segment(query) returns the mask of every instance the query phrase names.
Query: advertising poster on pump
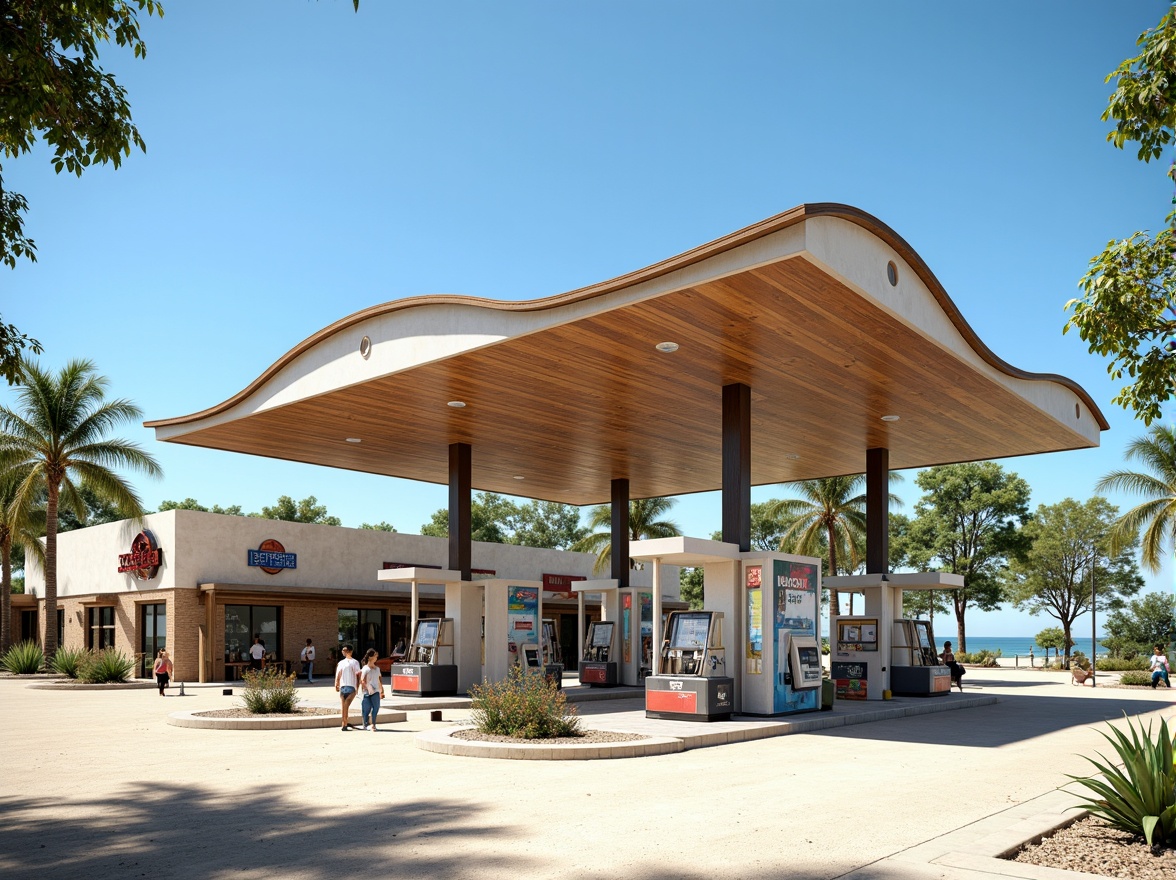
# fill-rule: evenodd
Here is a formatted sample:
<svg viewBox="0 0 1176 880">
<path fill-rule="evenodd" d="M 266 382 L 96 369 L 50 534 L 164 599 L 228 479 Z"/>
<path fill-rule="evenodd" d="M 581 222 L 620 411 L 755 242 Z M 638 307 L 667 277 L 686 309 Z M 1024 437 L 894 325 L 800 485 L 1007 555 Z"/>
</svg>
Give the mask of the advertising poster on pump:
<svg viewBox="0 0 1176 880">
<path fill-rule="evenodd" d="M 772 588 L 775 594 L 775 624 L 777 633 L 786 632 L 794 636 L 816 637 L 819 602 L 817 569 L 813 564 L 774 560 Z M 775 661 L 774 711 L 779 712 L 818 708 L 819 689 L 795 691 L 784 683 L 784 674 L 789 660 L 778 651 Z"/>
<path fill-rule="evenodd" d="M 517 653 L 519 645 L 539 643 L 538 600 L 538 592 L 537 588 L 510 586 L 508 590 L 508 639 L 512 653 Z"/>
</svg>

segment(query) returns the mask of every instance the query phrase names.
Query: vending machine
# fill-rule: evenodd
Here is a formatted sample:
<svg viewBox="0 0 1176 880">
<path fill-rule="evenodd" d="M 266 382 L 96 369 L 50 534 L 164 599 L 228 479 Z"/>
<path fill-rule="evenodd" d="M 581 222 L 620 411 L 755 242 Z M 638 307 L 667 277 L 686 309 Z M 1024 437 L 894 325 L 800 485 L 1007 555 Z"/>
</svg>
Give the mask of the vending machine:
<svg viewBox="0 0 1176 880">
<path fill-rule="evenodd" d="M 951 686 L 950 669 L 941 664 L 936 653 L 934 636 L 930 621 L 911 619 L 897 619 L 893 624 L 891 655 L 891 689 L 893 693 L 911 696 L 942 696 L 950 693 Z"/>
<path fill-rule="evenodd" d="M 615 643 L 616 621 L 594 621 L 590 623 L 587 636 L 585 640 L 584 654 L 579 665 L 579 680 L 581 684 L 596 687 L 612 687 L 618 685 L 618 664 L 615 658 Z"/>
<path fill-rule="evenodd" d="M 730 719 L 734 706 L 734 680 L 728 673 L 721 633 L 722 613 L 707 611 L 674 611 L 669 614 L 661 655 L 660 674 L 645 677 L 647 718 L 675 720 L 712 721 Z"/>
<path fill-rule="evenodd" d="M 776 556 L 745 559 L 742 567 L 745 632 L 742 662 L 741 713 L 768 716 L 820 710 L 823 671 L 819 639 L 820 561 L 809 557 Z"/>
<path fill-rule="evenodd" d="M 544 675 L 555 684 L 558 689 L 562 689 L 562 678 L 564 670 L 564 665 L 562 659 L 562 652 L 558 636 L 558 632 L 554 619 L 544 619 L 542 622 L 541 635 L 542 670 Z"/>
<path fill-rule="evenodd" d="M 456 694 L 458 685 L 458 668 L 454 661 L 453 618 L 420 619 L 404 662 L 393 664 L 391 668 L 392 694 L 416 696 L 443 696 Z"/>
</svg>

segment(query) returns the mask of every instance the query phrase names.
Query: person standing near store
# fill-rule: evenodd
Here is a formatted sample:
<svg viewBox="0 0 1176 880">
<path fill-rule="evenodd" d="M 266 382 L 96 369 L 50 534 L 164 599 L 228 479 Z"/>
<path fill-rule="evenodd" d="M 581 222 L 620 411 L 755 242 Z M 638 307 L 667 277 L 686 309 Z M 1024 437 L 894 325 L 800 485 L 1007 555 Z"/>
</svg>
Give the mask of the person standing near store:
<svg viewBox="0 0 1176 880">
<path fill-rule="evenodd" d="M 348 644 L 344 644 L 341 648 L 343 657 L 337 665 L 335 677 L 335 687 L 341 698 L 341 712 L 342 716 L 341 729 L 345 731 L 353 728 L 349 721 L 349 708 L 356 695 L 360 670 L 359 664 L 352 656 L 352 647 Z"/>
<path fill-rule="evenodd" d="M 251 669 L 260 671 L 263 666 L 263 660 L 265 652 L 265 647 L 259 635 L 255 635 L 254 642 L 249 651 Z"/>
<path fill-rule="evenodd" d="M 378 714 L 384 694 L 381 671 L 376 664 L 379 656 L 375 649 L 369 649 L 364 655 L 364 664 L 359 677 L 359 684 L 362 695 L 363 729 L 375 732 Z M 370 729 L 369 726 L 369 712 L 370 714 Z"/>
<path fill-rule="evenodd" d="M 1168 659 L 1161 644 L 1154 645 L 1154 652 L 1150 660 L 1151 686 L 1154 690 L 1162 680 L 1165 687 L 1170 687 L 1170 672 Z"/>
<path fill-rule="evenodd" d="M 305 647 L 301 650 L 301 660 L 303 665 L 303 669 L 308 683 L 313 683 L 313 666 L 315 658 L 315 650 L 311 638 L 307 638 Z"/>
<path fill-rule="evenodd" d="M 168 686 L 173 669 L 173 665 L 166 650 L 160 649 L 154 662 L 153 669 L 159 689 L 159 695 L 164 696 L 164 689 Z"/>
</svg>

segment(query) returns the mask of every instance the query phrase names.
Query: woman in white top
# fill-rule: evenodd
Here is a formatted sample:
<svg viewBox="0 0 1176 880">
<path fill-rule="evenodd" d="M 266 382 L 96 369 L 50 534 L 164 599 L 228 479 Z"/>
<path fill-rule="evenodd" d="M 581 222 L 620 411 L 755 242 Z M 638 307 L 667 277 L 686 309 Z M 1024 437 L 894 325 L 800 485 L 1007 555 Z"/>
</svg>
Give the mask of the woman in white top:
<svg viewBox="0 0 1176 880">
<path fill-rule="evenodd" d="M 353 727 L 349 722 L 349 708 L 356 694 L 360 669 L 359 663 L 352 656 L 352 647 L 346 644 L 341 647 L 343 659 L 338 662 L 335 678 L 335 687 L 341 698 L 342 710 L 342 719 L 341 730 L 349 730 Z"/>
<path fill-rule="evenodd" d="M 363 726 L 365 730 L 376 731 L 376 722 L 382 699 L 384 695 L 381 672 L 377 665 L 378 653 L 375 649 L 370 649 L 365 653 L 364 664 L 361 670 L 359 678 L 360 688 L 363 694 L 362 699 Z M 370 729 L 369 726 L 369 712 L 370 714 Z"/>
<path fill-rule="evenodd" d="M 1150 660 L 1151 681 L 1151 685 L 1153 689 L 1162 681 L 1165 687 L 1170 687 L 1169 671 L 1169 662 L 1162 645 L 1158 644 L 1154 646 L 1154 653 Z"/>
</svg>

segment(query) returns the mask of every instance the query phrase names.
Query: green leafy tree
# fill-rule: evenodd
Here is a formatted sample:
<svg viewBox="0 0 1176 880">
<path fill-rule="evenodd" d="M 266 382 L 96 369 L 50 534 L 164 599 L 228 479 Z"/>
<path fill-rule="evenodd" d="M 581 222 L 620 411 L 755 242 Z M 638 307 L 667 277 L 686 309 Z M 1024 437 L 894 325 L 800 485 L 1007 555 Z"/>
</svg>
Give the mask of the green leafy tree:
<svg viewBox="0 0 1176 880">
<path fill-rule="evenodd" d="M 1151 652 L 1151 645 L 1170 643 L 1176 628 L 1176 598 L 1171 594 L 1154 592 L 1132 599 L 1127 605 L 1112 612 L 1105 618 L 1104 627 L 1108 637 L 1100 643 L 1109 648 L 1115 656 L 1130 657 Z"/>
<path fill-rule="evenodd" d="M 779 519 L 769 514 L 769 510 L 778 502 L 776 498 L 765 502 L 753 503 L 750 508 L 751 524 L 750 544 L 752 548 L 767 551 L 779 551 L 780 544 L 786 525 Z M 714 531 L 711 536 L 713 540 L 722 540 L 722 531 Z"/>
<path fill-rule="evenodd" d="M 1128 596 L 1137 593 L 1143 584 L 1134 559 L 1134 546 L 1124 546 L 1112 555 L 1108 538 L 1119 510 L 1104 498 L 1097 496 L 1082 504 L 1068 498 L 1054 505 L 1038 507 L 1032 520 L 1025 525 L 1023 533 L 1031 545 L 1023 555 L 1011 559 L 1005 577 L 1007 595 L 1017 608 L 1035 615 L 1043 612 L 1059 621 L 1067 644 L 1072 642 L 1073 623 L 1078 616 L 1090 610 L 1092 599 L 1092 575 L 1099 608 L 1105 610 L 1116 607 Z"/>
<path fill-rule="evenodd" d="M 297 502 L 287 495 L 281 495 L 273 507 L 263 507 L 260 513 L 255 515 L 261 518 L 294 522 L 338 526 L 342 524 L 338 517 L 329 516 L 325 505 L 319 505 L 315 496 L 309 496 Z"/>
<path fill-rule="evenodd" d="M 158 478 L 163 472 L 153 457 L 133 442 L 107 437 L 108 432 L 123 422 L 138 422 L 142 416 L 140 409 L 127 399 L 106 399 L 107 380 L 97 374 L 93 362 L 74 359 L 55 375 L 41 369 L 37 362 L 26 362 L 21 385 L 17 386 L 17 409 L 0 406 L 0 473 L 8 473 L 18 482 L 12 508 L 28 507 L 44 492 L 46 503 L 45 565 L 45 621 L 57 620 L 57 538 L 60 507 L 64 507 L 84 521 L 87 511 L 80 489 L 86 488 L 134 517 L 144 513 L 138 494 L 111 468 L 124 466 Z M 57 647 L 56 626 L 46 625 L 43 644 L 46 656 L 53 657 Z"/>
<path fill-rule="evenodd" d="M 974 462 L 934 467 L 919 473 L 915 483 L 925 492 L 915 508 L 906 549 L 911 564 L 918 568 L 938 570 L 963 575 L 965 586 L 949 593 L 956 620 L 958 651 L 966 652 L 966 611 L 970 606 L 989 611 L 998 607 L 1003 598 L 1001 571 L 1008 559 L 1024 551 L 1028 546 L 1020 528 L 1028 519 L 1029 486 L 1024 480 L 993 462 Z"/>
<path fill-rule="evenodd" d="M 0 373 L 10 386 L 16 383 L 19 379 L 24 350 L 28 348 L 32 353 L 39 354 L 44 350 L 39 342 L 19 332 L 15 325 L 5 324 L 0 319 Z M 2 184 L 0 184 L 0 203 L 3 198 Z"/>
<path fill-rule="evenodd" d="M 155 0 L 89 0 L 65 3 L 48 0 L 7 0 L 0 15 L 0 145 L 6 158 L 16 158 L 31 151 L 42 136 L 52 151 L 51 161 L 57 173 L 64 170 L 79 176 L 90 165 L 111 163 L 117 168 L 134 145 L 145 151 L 145 144 L 132 119 L 125 89 L 99 66 L 99 49 L 112 43 L 131 49 L 136 58 L 146 57 L 146 46 L 139 33 L 138 12 L 163 16 L 163 7 Z M 25 197 L 5 189 L 0 165 L 0 260 L 14 268 L 19 257 L 36 260 L 36 244 L 24 234 L 22 215 L 28 210 Z"/>
<path fill-rule="evenodd" d="M 171 510 L 192 510 L 200 512 L 208 512 L 225 515 L 240 516 L 244 515 L 241 505 L 234 505 L 227 507 L 222 507 L 218 505 L 207 507 L 201 504 L 195 499 L 188 497 L 182 501 L 166 500 L 160 503 L 159 512 L 165 512 Z"/>
<path fill-rule="evenodd" d="M 1053 649 L 1059 656 L 1064 652 L 1068 652 L 1073 643 L 1067 639 L 1061 627 L 1047 627 L 1039 632 L 1035 639 L 1035 643 L 1045 650 L 1045 664 L 1049 664 L 1049 650 Z"/>
<path fill-rule="evenodd" d="M 135 514 L 123 511 L 117 505 L 102 497 L 89 486 L 80 486 L 79 491 L 86 513 L 84 519 L 79 519 L 69 508 L 59 509 L 58 533 L 123 520 Z M 41 500 L 39 511 L 42 524 L 44 521 L 44 500 Z"/>
<path fill-rule="evenodd" d="M 360 529 L 365 530 L 381 531 L 385 532 L 394 533 L 397 531 L 393 525 L 384 521 L 375 524 L 365 523 L 360 524 Z"/>
<path fill-rule="evenodd" d="M 476 493 L 471 500 L 471 540 L 490 543 L 508 543 L 511 529 L 510 524 L 518 512 L 518 506 L 504 497 L 495 493 Z M 447 508 L 441 508 L 434 512 L 429 522 L 421 526 L 421 535 L 448 538 L 449 513 Z"/>
<path fill-rule="evenodd" d="M 519 507 L 510 524 L 512 531 L 510 543 L 532 547 L 556 549 L 569 549 L 588 534 L 588 529 L 580 525 L 580 507 L 553 502 L 533 500 Z"/>
<path fill-rule="evenodd" d="M 1093 258 L 1079 285 L 1084 295 L 1065 304 L 1073 312 L 1064 329 L 1075 328 L 1092 353 L 1110 357 L 1108 372 L 1116 381 L 1126 375 L 1131 381 L 1114 397 L 1114 402 L 1133 412 L 1148 425 L 1162 416 L 1162 405 L 1174 395 L 1173 380 L 1176 369 L 1176 271 L 1173 213 L 1168 216 L 1168 227 L 1152 237 L 1148 232 L 1137 232 L 1120 241 L 1110 240 L 1103 252 Z M 1106 78 L 1118 81 L 1102 118 L 1115 124 L 1107 139 L 1120 149 L 1130 140 L 1139 143 L 1138 158 L 1145 162 L 1161 157 L 1164 147 L 1172 141 L 1176 114 L 1176 18 L 1171 7 L 1156 28 L 1144 32 L 1137 42 L 1141 53 L 1126 60 Z"/>
<path fill-rule="evenodd" d="M 676 498 L 654 497 L 645 499 L 631 499 L 629 503 L 629 541 L 635 541 L 678 536 L 682 533 L 673 521 L 663 518 L 676 503 Z M 571 549 L 581 552 L 596 553 L 597 559 L 594 570 L 601 573 L 611 565 L 611 505 L 602 505 L 593 508 L 589 516 L 588 526 L 593 531 L 577 542 Z M 637 568 L 637 563 L 630 559 L 630 568 Z"/>
<path fill-rule="evenodd" d="M 704 594 L 704 569 L 700 567 L 683 567 L 679 569 L 680 583 L 680 599 L 688 603 L 690 608 L 694 610 L 701 610 L 704 606 L 705 599 Z"/>
<path fill-rule="evenodd" d="M 1127 461 L 1140 461 L 1145 471 L 1117 470 L 1103 477 L 1097 485 L 1097 491 L 1118 490 L 1145 497 L 1145 501 L 1125 513 L 1117 522 L 1111 534 L 1112 546 L 1119 547 L 1139 541 L 1141 545 L 1141 560 L 1145 568 L 1159 574 L 1165 549 L 1176 550 L 1176 427 L 1153 426 L 1147 435 L 1132 441 L 1124 454 Z"/>
</svg>

